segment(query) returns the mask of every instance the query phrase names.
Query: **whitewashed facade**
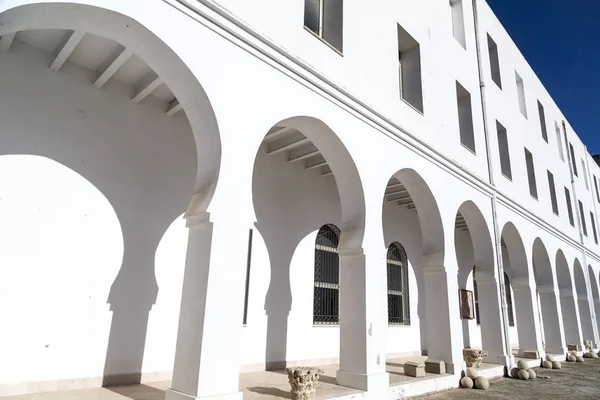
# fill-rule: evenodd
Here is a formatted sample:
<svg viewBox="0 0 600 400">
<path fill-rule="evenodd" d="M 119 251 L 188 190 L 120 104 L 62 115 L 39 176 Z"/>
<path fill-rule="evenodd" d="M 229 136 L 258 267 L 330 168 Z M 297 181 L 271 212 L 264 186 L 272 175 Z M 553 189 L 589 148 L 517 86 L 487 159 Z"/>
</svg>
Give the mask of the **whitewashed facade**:
<svg viewBox="0 0 600 400">
<path fill-rule="evenodd" d="M 74 0 L 68 3 L 46 0 L 1 0 L 0 5 L 0 363 L 0 396 L 174 378 L 166 399 L 239 399 L 239 372 L 340 362 L 337 383 L 367 391 L 376 400 L 389 388 L 385 358 L 425 354 L 444 363 L 451 374 L 463 370 L 463 347 L 482 348 L 489 352 L 486 362 L 511 365 L 513 353 L 565 354 L 568 344 L 598 343 L 600 251 L 597 237 L 600 169 L 484 0 L 358 1 L 326 0 L 311 20 L 310 5 L 318 1 L 174 0 Z M 460 318 L 459 289 L 473 289 L 475 265 L 480 322 Z M 340 231 L 339 242 L 315 248 L 318 233 L 324 225 Z M 340 321 L 315 319 L 315 303 L 333 305 Z M 390 284 L 386 264 L 400 267 L 409 274 Z M 386 263 L 391 243 L 398 243 L 407 255 Z M 317 278 L 337 258 L 339 278 Z M 403 305 L 388 314 L 388 303 L 401 299 Z"/>
</svg>

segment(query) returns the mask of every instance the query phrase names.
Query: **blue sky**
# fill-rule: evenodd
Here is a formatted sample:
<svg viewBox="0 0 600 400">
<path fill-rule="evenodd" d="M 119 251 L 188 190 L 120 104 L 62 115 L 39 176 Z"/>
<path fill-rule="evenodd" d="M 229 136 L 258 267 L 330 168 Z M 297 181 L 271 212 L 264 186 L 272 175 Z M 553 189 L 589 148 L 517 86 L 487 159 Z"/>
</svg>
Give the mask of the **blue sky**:
<svg viewBox="0 0 600 400">
<path fill-rule="evenodd" d="M 588 148 L 591 154 L 600 154 L 600 0 L 486 0 L 489 4 L 561 110 Z"/>
</svg>

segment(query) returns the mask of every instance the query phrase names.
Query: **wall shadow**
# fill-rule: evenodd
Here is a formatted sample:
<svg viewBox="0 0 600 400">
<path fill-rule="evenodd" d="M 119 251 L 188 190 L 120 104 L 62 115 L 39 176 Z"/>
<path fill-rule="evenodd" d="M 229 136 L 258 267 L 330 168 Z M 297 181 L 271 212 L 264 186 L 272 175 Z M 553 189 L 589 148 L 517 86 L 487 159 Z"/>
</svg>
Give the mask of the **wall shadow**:
<svg viewBox="0 0 600 400">
<path fill-rule="evenodd" d="M 268 156 L 265 142 L 258 151 L 254 167 L 252 191 L 256 221 L 255 225 L 265 242 L 270 260 L 271 277 L 265 300 L 265 309 L 267 316 L 267 331 L 265 361 L 267 370 L 277 370 L 285 367 L 287 358 L 288 320 L 293 301 L 290 277 L 290 266 L 299 243 L 308 235 L 319 230 L 322 225 L 329 223 L 339 224 L 341 214 L 337 189 L 333 180 L 321 177 L 319 171 L 306 171 L 301 164 L 288 164 L 284 156 Z M 314 255 L 310 260 L 304 267 L 308 269 L 314 269 Z M 312 303 L 303 306 L 312 308 Z"/>
<path fill-rule="evenodd" d="M 155 276 L 155 255 L 160 241 L 169 227 L 185 210 L 195 183 L 196 155 L 194 140 L 187 119 L 183 115 L 170 120 L 150 106 L 134 104 L 125 96 L 114 95 L 109 91 L 92 89 L 88 82 L 78 82 L 66 73 L 51 74 L 45 65 L 17 65 L 24 70 L 22 75 L 10 74 L 10 78 L 27 79 L 27 87 L 42 88 L 31 94 L 26 91 L 13 91 L 10 106 L 0 111 L 3 127 L 0 133 L 0 155 L 33 155 L 45 157 L 60 163 L 83 177 L 99 190 L 111 204 L 119 220 L 123 237 L 124 252 L 119 271 L 111 287 L 107 301 L 113 313 L 105 360 L 103 385 L 127 384 L 140 382 L 150 310 L 156 301 L 159 289 Z M 24 118 L 23 109 L 36 118 Z M 2 67 L 11 69 L 7 60 Z M 96 246 L 103 247 L 101 240 Z"/>
</svg>

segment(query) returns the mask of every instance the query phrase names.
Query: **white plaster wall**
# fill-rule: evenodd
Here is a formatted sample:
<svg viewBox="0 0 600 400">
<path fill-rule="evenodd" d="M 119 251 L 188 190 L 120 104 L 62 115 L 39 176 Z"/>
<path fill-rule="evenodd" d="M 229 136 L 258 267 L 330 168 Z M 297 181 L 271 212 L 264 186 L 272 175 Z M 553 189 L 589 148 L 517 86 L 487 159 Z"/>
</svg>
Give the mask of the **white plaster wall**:
<svg viewBox="0 0 600 400">
<path fill-rule="evenodd" d="M 424 290 L 420 291 L 419 288 L 423 286 L 422 254 L 423 254 L 420 223 L 417 212 L 397 205 L 393 202 L 383 201 L 383 224 L 385 245 L 388 246 L 395 241 L 399 242 L 405 249 L 407 256 L 409 268 L 410 326 L 388 326 L 386 338 L 386 348 L 388 356 L 421 354 L 421 350 L 427 350 L 426 343 L 426 330 L 424 314 L 425 310 L 425 300 L 423 296 Z M 381 268 L 388 268 L 385 264 Z"/>
<path fill-rule="evenodd" d="M 181 215 L 186 207 L 195 182 L 196 161 L 193 138 L 185 115 L 169 119 L 151 99 L 140 105 L 130 101 L 128 88 L 112 82 L 100 91 L 90 85 L 92 74 L 68 63 L 59 74 L 49 69 L 49 55 L 15 41 L 10 53 L 0 53 L 0 173 L 0 317 L 3 327 L 0 333 L 0 384 L 43 381 L 84 378 L 95 378 L 99 383 L 103 374 L 154 373 L 172 370 L 187 234 Z"/>
</svg>

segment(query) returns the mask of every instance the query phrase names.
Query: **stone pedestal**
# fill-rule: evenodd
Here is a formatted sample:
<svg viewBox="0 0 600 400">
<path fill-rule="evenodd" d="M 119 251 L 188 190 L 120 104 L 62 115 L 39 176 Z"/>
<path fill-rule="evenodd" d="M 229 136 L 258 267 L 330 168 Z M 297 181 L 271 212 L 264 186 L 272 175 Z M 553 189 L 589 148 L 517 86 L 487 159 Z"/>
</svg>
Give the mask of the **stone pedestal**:
<svg viewBox="0 0 600 400">
<path fill-rule="evenodd" d="M 446 373 L 445 362 L 440 360 L 428 359 L 425 362 L 425 371 L 429 373 L 438 374 L 444 374 Z"/>
<path fill-rule="evenodd" d="M 297 367 L 293 368 L 287 368 L 288 377 L 291 388 L 291 400 L 311 400 L 315 399 L 316 386 L 320 376 L 323 372 L 321 369 L 308 367 Z"/>
<path fill-rule="evenodd" d="M 468 367 L 480 368 L 483 357 L 487 356 L 487 352 L 481 350 L 467 349 L 463 349 L 463 356 L 467 366 Z"/>
<path fill-rule="evenodd" d="M 405 375 L 413 377 L 424 377 L 425 375 L 425 365 L 421 363 L 411 361 L 407 361 L 403 366 Z"/>
</svg>

